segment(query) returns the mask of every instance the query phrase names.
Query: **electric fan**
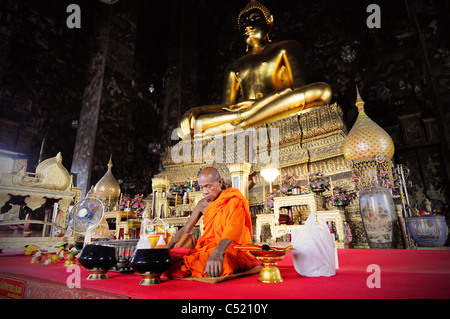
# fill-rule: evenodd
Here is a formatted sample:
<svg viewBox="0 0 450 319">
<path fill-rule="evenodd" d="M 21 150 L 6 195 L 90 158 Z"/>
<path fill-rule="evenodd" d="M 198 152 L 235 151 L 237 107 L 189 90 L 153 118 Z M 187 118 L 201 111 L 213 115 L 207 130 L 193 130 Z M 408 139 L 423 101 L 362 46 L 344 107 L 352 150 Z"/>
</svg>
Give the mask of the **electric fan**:
<svg viewBox="0 0 450 319">
<path fill-rule="evenodd" d="M 113 247 L 94 244 L 89 244 L 91 240 L 91 233 L 100 223 L 104 215 L 104 207 L 101 201 L 95 198 L 88 197 L 76 204 L 69 213 L 68 225 L 72 231 L 80 234 L 84 234 L 84 246 L 78 257 L 79 263 L 88 270 L 90 274 L 87 280 L 99 280 L 108 278 L 107 271 L 117 263 L 115 248 Z"/>
<path fill-rule="evenodd" d="M 91 241 L 91 231 L 98 226 L 102 219 L 104 214 L 104 208 L 103 204 L 99 199 L 88 197 L 75 204 L 72 208 L 69 214 L 68 223 L 69 228 L 75 233 L 84 234 L 84 246 Z"/>
</svg>

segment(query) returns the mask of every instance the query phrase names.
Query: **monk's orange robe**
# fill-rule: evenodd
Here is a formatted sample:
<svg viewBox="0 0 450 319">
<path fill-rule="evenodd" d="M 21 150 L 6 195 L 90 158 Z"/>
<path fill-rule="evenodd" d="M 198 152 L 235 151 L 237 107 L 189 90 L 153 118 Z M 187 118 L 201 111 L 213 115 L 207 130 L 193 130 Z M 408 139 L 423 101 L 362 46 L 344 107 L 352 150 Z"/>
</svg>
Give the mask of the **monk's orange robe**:
<svg viewBox="0 0 450 319">
<path fill-rule="evenodd" d="M 240 191 L 235 188 L 229 188 L 220 192 L 220 194 L 206 209 L 203 216 L 203 234 L 199 239 L 195 247 L 196 252 L 184 257 L 184 264 L 180 270 L 190 273 L 192 277 L 204 277 L 209 276 L 204 271 L 208 258 L 220 241 L 225 238 L 233 240 L 225 251 L 221 277 L 250 269 L 257 265 L 257 261 L 250 253 L 236 249 L 236 246 L 242 244 L 251 244 L 253 236 L 251 218 L 249 212 L 249 205 L 247 201 Z"/>
</svg>

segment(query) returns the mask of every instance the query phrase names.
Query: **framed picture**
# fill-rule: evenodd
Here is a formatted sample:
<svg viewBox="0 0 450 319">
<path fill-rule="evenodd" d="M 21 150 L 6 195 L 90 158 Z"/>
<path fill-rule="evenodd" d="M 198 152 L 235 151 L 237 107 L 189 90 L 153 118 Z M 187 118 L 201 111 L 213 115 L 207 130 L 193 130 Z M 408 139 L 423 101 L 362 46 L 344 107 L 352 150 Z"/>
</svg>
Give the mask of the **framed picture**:
<svg viewBox="0 0 450 319">
<path fill-rule="evenodd" d="M 427 140 L 431 142 L 434 141 L 440 141 L 440 132 L 436 118 L 426 118 L 428 119 L 423 119 Z"/>
<path fill-rule="evenodd" d="M 422 123 L 423 123 L 420 116 L 420 113 L 416 113 L 403 116 L 399 116 L 399 120 L 402 128 L 403 138 L 405 145 L 412 145 L 421 144 L 425 142 L 425 136 Z"/>
</svg>

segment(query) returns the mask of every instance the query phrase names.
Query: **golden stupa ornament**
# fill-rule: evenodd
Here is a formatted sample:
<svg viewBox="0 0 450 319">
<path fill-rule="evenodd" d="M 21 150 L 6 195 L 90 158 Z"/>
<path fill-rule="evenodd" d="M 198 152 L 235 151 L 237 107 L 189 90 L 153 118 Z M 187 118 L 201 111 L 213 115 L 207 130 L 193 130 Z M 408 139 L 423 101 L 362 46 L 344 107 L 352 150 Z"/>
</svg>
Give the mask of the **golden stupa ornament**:
<svg viewBox="0 0 450 319">
<path fill-rule="evenodd" d="M 94 193 L 97 198 L 108 199 L 117 199 L 120 194 L 120 187 L 119 183 L 115 178 L 112 173 L 112 158 L 110 158 L 107 171 L 103 177 L 98 181 L 94 188 Z"/>
<path fill-rule="evenodd" d="M 353 173 L 352 177 L 359 188 L 372 186 L 376 181 L 380 181 L 384 187 L 391 188 L 393 184 L 392 166 L 393 167 L 392 159 L 395 149 L 393 140 L 388 133 L 372 120 L 367 115 L 364 110 L 364 102 L 361 97 L 357 87 L 357 97 L 355 105 L 358 109 L 358 116 L 354 125 L 345 140 L 343 149 L 344 157 L 348 161 Z"/>
</svg>

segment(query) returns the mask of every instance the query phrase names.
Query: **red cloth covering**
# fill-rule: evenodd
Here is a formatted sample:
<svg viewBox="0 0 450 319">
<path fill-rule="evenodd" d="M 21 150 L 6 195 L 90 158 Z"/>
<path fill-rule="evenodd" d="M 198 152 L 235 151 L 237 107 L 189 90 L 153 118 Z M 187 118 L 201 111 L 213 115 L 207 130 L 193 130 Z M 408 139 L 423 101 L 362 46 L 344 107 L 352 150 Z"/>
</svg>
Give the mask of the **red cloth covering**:
<svg viewBox="0 0 450 319">
<path fill-rule="evenodd" d="M 294 270 L 291 253 L 287 254 L 283 260 L 279 262 L 279 268 L 284 281 L 276 284 L 261 283 L 257 281 L 258 275 L 245 276 L 217 284 L 178 280 L 164 280 L 160 285 L 144 286 L 139 285 L 141 277 L 132 273 L 123 274 L 112 271 L 108 272 L 109 279 L 97 281 L 86 281 L 89 273 L 81 267 L 81 289 L 91 289 L 132 298 L 151 299 L 304 299 L 314 298 L 327 299 L 380 299 L 450 299 L 450 250 L 406 250 L 338 249 L 339 267 L 335 276 L 311 278 L 301 276 Z M 0 276 L 14 276 L 26 279 L 32 277 L 47 281 L 61 283 L 64 287 L 70 273 L 62 262 L 44 266 L 30 263 L 31 256 L 20 257 L 0 257 Z M 380 266 L 380 288 L 368 288 L 367 281 L 372 272 L 368 271 L 368 266 L 373 264 Z M 46 296 L 51 299 L 59 296 Z"/>
</svg>

